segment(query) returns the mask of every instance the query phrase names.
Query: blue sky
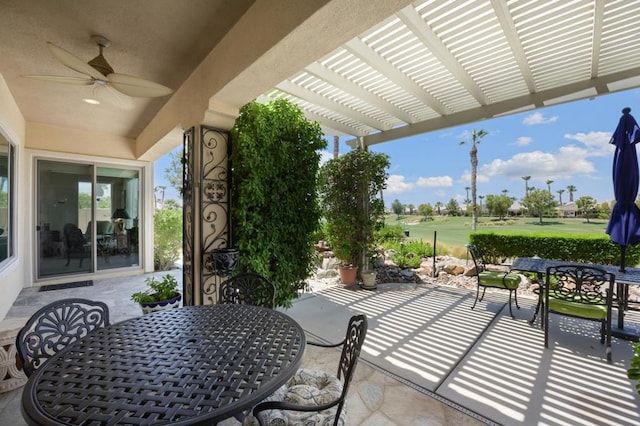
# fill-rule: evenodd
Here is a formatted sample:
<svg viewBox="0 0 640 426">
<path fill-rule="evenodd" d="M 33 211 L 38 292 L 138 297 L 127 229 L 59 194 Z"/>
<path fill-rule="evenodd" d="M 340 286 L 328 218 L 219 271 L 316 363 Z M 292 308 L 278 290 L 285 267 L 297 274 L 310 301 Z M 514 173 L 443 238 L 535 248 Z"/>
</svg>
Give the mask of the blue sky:
<svg viewBox="0 0 640 426">
<path fill-rule="evenodd" d="M 525 190 L 525 183 L 521 176 L 532 176 L 527 185 L 540 189 L 547 188 L 546 180 L 552 180 L 551 191 L 558 200 L 557 190 L 564 189 L 562 196 L 563 204 L 569 201 L 568 185 L 575 186 L 574 200 L 582 196 L 591 196 L 600 202 L 614 200 L 611 176 L 614 147 L 608 143 L 625 106 L 631 107 L 631 114 L 640 121 L 640 90 L 636 89 L 598 97 L 592 99 L 554 106 L 427 133 L 371 146 L 369 150 L 389 154 L 391 164 L 387 189 L 383 195 L 388 206 L 396 199 L 404 204 L 447 203 L 452 197 L 462 205 L 467 192 L 464 188 L 470 186 L 470 134 L 473 129 L 485 129 L 488 133 L 478 146 L 478 195 L 500 194 L 506 189 L 507 195 L 521 199 Z M 155 163 L 155 186 L 164 185 L 168 186 L 165 198 L 178 199 L 174 192 L 162 176 L 169 162 L 166 155 Z M 322 158 L 332 158 L 333 138 L 328 136 L 328 147 Z M 352 138 L 341 138 L 340 153 L 346 153 L 350 148 L 345 141 Z M 467 145 L 458 145 L 463 140 L 467 141 Z"/>
</svg>

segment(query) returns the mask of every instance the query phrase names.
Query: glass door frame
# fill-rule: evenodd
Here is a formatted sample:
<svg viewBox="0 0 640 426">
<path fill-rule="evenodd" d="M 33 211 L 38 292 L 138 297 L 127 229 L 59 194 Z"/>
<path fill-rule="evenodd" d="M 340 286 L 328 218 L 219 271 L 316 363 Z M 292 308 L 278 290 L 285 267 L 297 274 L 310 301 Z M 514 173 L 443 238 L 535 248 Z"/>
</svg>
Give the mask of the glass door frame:
<svg viewBox="0 0 640 426">
<path fill-rule="evenodd" d="M 142 241 L 135 246 L 135 253 L 130 252 L 131 245 L 126 245 L 129 250 L 124 253 L 113 253 L 118 255 L 113 262 L 110 257 L 98 252 L 98 223 L 94 225 L 92 219 L 98 217 L 98 187 L 101 178 L 99 174 L 99 170 L 109 170 L 117 172 L 122 176 L 134 176 L 133 191 L 138 190 L 134 199 L 137 205 L 131 210 L 136 212 L 135 221 L 129 219 L 128 231 L 133 228 L 133 223 L 137 224 L 139 219 L 144 219 L 143 205 L 145 166 L 141 164 L 112 164 L 92 158 L 85 158 L 73 159 L 34 155 L 33 159 L 34 193 L 33 199 L 34 207 L 33 223 L 34 235 L 33 263 L 35 282 L 71 276 L 86 275 L 93 275 L 113 271 L 142 268 Z M 81 173 L 76 179 L 75 190 L 78 195 L 70 202 L 76 202 L 74 210 L 67 214 L 73 217 L 62 220 L 76 222 L 76 227 L 81 230 L 86 240 L 90 245 L 90 254 L 83 262 L 83 268 L 78 268 L 79 260 L 71 258 L 69 266 L 76 262 L 75 269 L 60 266 L 57 271 L 50 273 L 44 273 L 41 262 L 41 233 L 44 229 L 44 224 L 39 223 L 42 216 L 40 209 L 43 197 L 43 191 L 47 191 L 48 185 L 40 181 L 40 169 L 48 163 L 58 164 L 62 167 L 66 164 L 79 167 L 86 166 L 90 167 L 91 173 L 83 178 Z M 80 223 L 80 206 L 79 202 L 80 194 L 80 183 L 88 180 L 91 186 L 90 196 L 91 204 L 89 216 L 83 221 L 84 229 Z M 62 237 L 54 244 L 56 248 L 52 255 L 59 257 L 62 245 L 66 245 L 66 241 Z M 115 207 L 110 206 L 103 221 L 109 223 L 114 221 L 111 216 Z M 131 185 L 126 185 L 126 179 L 121 178 L 122 182 L 121 186 L 131 190 Z M 65 190 L 73 192 L 70 184 Z M 56 228 L 60 228 L 61 222 L 57 220 Z M 136 236 L 140 228 L 135 227 Z M 56 231 L 63 235 L 63 229 Z M 53 229 L 45 229 L 50 234 Z M 134 260 L 125 259 L 125 255 Z"/>
</svg>

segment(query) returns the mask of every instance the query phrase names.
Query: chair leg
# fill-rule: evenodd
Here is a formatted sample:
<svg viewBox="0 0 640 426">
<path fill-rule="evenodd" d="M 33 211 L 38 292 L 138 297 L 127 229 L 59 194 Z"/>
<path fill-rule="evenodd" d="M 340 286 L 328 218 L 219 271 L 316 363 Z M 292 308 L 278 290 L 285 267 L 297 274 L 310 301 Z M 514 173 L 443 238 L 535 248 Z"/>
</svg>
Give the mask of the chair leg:
<svg viewBox="0 0 640 426">
<path fill-rule="evenodd" d="M 473 306 L 472 305 L 471 309 L 474 309 L 478 301 L 479 291 L 480 291 L 480 287 L 478 284 L 477 288 L 475 300 Z M 484 293 L 483 294 L 484 296 Z"/>
<path fill-rule="evenodd" d="M 509 290 L 509 297 L 508 302 L 510 315 L 514 320 L 515 318 L 512 311 L 512 290 Z"/>
<path fill-rule="evenodd" d="M 612 363 L 612 349 L 611 342 L 612 344 L 611 329 L 611 323 L 610 318 L 608 322 L 607 320 L 606 331 L 606 353 L 607 361 L 608 363 Z"/>
<path fill-rule="evenodd" d="M 541 319 L 542 325 L 544 329 L 544 341 L 545 349 L 549 347 L 548 343 L 549 323 L 549 313 L 547 309 L 543 307 L 543 314 Z"/>
</svg>

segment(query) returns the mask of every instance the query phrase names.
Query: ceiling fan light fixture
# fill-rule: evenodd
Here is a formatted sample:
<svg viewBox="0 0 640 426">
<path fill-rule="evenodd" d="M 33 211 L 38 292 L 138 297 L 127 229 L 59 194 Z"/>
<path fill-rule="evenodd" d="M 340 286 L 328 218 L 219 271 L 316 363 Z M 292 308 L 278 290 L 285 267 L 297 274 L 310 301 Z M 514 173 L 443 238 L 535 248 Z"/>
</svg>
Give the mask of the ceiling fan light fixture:
<svg viewBox="0 0 640 426">
<path fill-rule="evenodd" d="M 103 56 L 103 49 L 112 44 L 105 36 L 94 35 L 90 39 L 99 46 L 99 54 L 89 62 L 84 62 L 73 54 L 51 42 L 47 42 L 47 47 L 56 58 L 65 66 L 75 71 L 85 75 L 85 77 L 76 77 L 41 75 L 25 75 L 25 77 L 67 84 L 94 86 L 94 96 L 98 99 L 86 98 L 95 101 L 108 103 L 124 109 L 132 109 L 135 105 L 132 97 L 139 97 L 149 98 L 166 96 L 174 92 L 168 87 L 142 78 L 119 73 L 115 73 L 113 69 Z M 84 98 L 85 102 L 91 103 Z"/>
<path fill-rule="evenodd" d="M 87 63 L 102 74 L 106 76 L 115 72 L 113 69 L 103 56 L 102 51 L 103 47 L 100 45 L 100 54 Z"/>
</svg>

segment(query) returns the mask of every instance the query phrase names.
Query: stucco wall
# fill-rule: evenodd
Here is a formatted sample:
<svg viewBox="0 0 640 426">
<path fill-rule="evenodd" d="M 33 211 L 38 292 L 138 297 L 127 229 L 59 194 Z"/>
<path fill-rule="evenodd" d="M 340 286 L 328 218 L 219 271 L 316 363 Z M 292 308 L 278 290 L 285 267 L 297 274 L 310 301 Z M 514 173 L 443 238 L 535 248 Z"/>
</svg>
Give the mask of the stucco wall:
<svg viewBox="0 0 640 426">
<path fill-rule="evenodd" d="M 24 157 L 25 121 L 16 103 L 5 82 L 4 78 L 0 74 L 0 133 L 16 147 L 16 161 L 18 177 L 15 187 L 18 191 L 17 207 L 24 205 L 28 192 L 22 186 L 26 180 L 25 171 L 20 161 Z M 16 240 L 15 246 L 16 257 L 5 262 L 0 265 L 0 290 L 3 296 L 0 300 L 0 319 L 4 318 L 26 282 L 23 264 L 25 258 L 24 254 L 26 244 Z M 14 210 L 15 229 L 19 235 L 26 227 L 25 221 Z"/>
</svg>

